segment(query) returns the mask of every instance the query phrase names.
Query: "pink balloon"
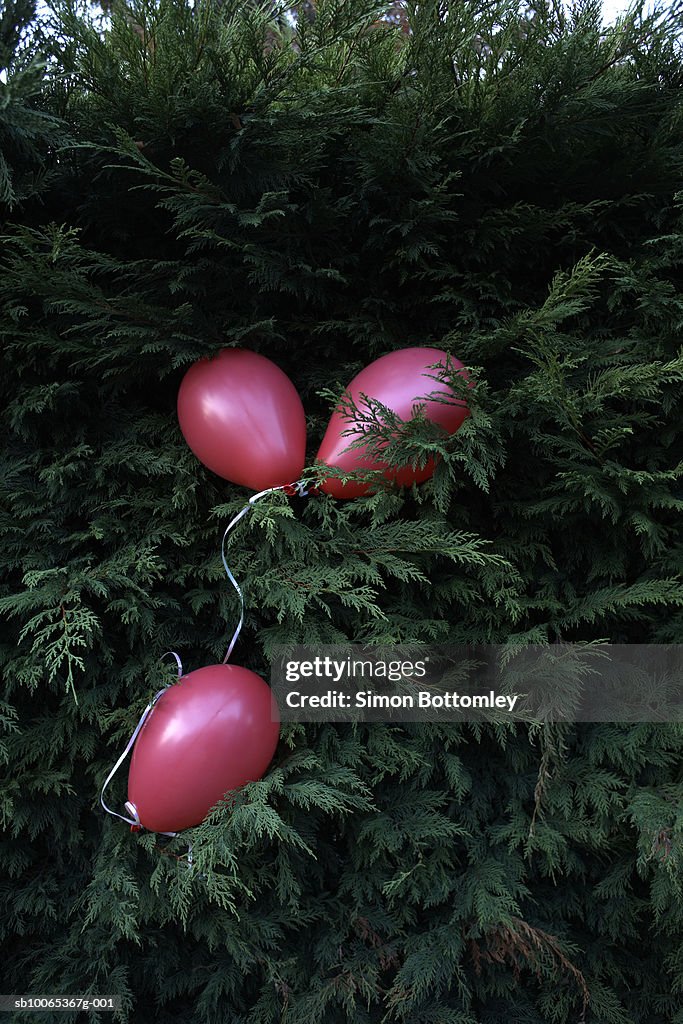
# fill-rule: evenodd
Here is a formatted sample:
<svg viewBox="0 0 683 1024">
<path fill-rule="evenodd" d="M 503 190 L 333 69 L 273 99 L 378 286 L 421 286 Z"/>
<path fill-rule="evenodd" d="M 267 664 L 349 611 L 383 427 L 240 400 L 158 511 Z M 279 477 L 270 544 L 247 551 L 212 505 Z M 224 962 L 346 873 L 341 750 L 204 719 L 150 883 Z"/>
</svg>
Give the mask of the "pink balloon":
<svg viewBox="0 0 683 1024">
<path fill-rule="evenodd" d="M 442 395 L 452 400 L 447 404 L 432 400 L 423 403 L 426 417 L 441 426 L 450 434 L 455 433 L 470 413 L 464 401 L 453 401 L 452 391 L 433 379 L 439 371 L 429 368 L 439 364 L 446 366 L 447 353 L 430 347 L 413 347 L 392 352 L 379 358 L 361 371 L 351 382 L 346 391 L 361 412 L 368 408 L 361 395 L 376 399 L 405 421 L 412 418 L 414 405 L 428 395 Z M 436 462 L 431 458 L 421 470 L 410 467 L 393 467 L 370 456 L 365 446 L 347 452 L 343 452 L 354 439 L 352 433 L 342 437 L 343 432 L 353 429 L 354 423 L 337 408 L 332 416 L 318 453 L 318 461 L 346 472 L 354 472 L 364 469 L 384 470 L 384 477 L 402 486 L 423 482 L 433 474 Z M 338 498 L 351 498 L 366 494 L 370 489 L 370 483 L 352 482 L 342 483 L 338 478 L 328 478 L 320 485 L 320 489 Z M 468 374 L 460 361 L 451 356 L 450 362 L 466 380 Z M 358 433 L 362 433 L 362 426 L 358 425 Z"/>
<path fill-rule="evenodd" d="M 279 713 L 270 689 L 261 677 L 246 668 L 232 665 L 216 664 L 191 672 L 161 695 L 143 725 L 134 746 L 128 779 L 128 802 L 134 806 L 143 827 L 153 832 L 177 832 L 200 823 L 211 809 L 226 793 L 262 777 L 274 754 L 279 739 Z"/>
<path fill-rule="evenodd" d="M 300 478 L 305 462 L 306 434 L 305 414 L 301 400 L 292 382 L 282 370 L 267 358 L 248 349 L 223 349 L 213 358 L 203 358 L 190 367 L 182 380 L 178 395 L 177 408 L 180 428 L 190 448 L 202 463 L 220 476 L 235 483 L 259 490 L 296 481 Z"/>
</svg>

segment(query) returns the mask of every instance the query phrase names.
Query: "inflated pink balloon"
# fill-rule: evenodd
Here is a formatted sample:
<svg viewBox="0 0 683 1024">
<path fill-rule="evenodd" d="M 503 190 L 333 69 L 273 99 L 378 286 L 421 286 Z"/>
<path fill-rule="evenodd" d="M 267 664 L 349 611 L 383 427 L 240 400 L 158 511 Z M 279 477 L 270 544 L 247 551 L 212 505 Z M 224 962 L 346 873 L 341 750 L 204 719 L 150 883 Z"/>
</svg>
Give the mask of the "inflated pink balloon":
<svg viewBox="0 0 683 1024">
<path fill-rule="evenodd" d="M 362 370 L 352 381 L 345 392 L 361 412 L 368 408 L 360 396 L 365 395 L 380 402 L 404 421 L 411 419 L 416 402 L 424 405 L 424 415 L 453 435 L 470 413 L 465 402 L 453 400 L 452 391 L 434 379 L 439 370 L 429 369 L 437 364 L 447 366 L 447 358 L 466 380 L 468 375 L 460 361 L 440 350 L 427 347 L 414 347 L 395 351 L 381 357 Z M 340 407 L 333 414 L 317 455 L 319 462 L 349 473 L 365 469 L 384 470 L 384 477 L 402 486 L 423 482 L 433 474 L 436 463 L 431 458 L 423 468 L 391 467 L 369 455 L 365 446 L 344 452 L 354 439 L 354 434 L 341 435 L 354 428 L 354 421 L 346 417 Z M 370 490 L 371 484 L 351 481 L 343 484 L 338 478 L 327 478 L 319 487 L 327 493 L 340 498 L 351 498 L 364 495 Z M 420 402 L 428 395 L 439 395 L 452 399 L 448 404 L 432 400 Z M 364 432 L 359 424 L 358 435 Z"/>
<path fill-rule="evenodd" d="M 235 483 L 259 490 L 296 481 L 300 478 L 305 462 L 306 432 L 305 415 L 301 400 L 292 382 L 282 370 L 267 358 L 249 350 L 232 348 L 222 350 L 213 358 L 203 358 L 191 366 L 182 380 L 178 395 L 177 408 L 180 428 L 190 448 L 202 463 L 220 476 Z"/>
<path fill-rule="evenodd" d="M 262 777 L 272 759 L 279 737 L 279 718 L 277 705 L 269 687 L 260 676 L 245 668 L 232 665 L 216 664 L 191 672 L 161 695 L 146 720 L 135 742 L 129 773 L 128 799 L 146 830 L 158 832 L 177 832 L 200 823 L 226 793 Z"/>
</svg>

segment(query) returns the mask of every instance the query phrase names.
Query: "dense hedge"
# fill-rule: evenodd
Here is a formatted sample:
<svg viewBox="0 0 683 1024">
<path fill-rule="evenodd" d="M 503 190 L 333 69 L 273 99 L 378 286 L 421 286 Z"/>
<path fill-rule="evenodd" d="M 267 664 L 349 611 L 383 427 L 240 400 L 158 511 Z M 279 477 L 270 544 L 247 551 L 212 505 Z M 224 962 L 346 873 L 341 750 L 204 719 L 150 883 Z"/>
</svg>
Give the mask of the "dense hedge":
<svg viewBox="0 0 683 1024">
<path fill-rule="evenodd" d="M 312 464 L 332 399 L 359 369 L 384 352 L 420 343 L 445 348 L 469 365 L 477 382 L 469 421 L 446 445 L 418 433 L 404 443 L 440 448 L 443 457 L 433 480 L 417 489 L 343 502 L 275 496 L 256 507 L 233 543 L 230 562 L 247 595 L 247 619 L 234 659 L 266 675 L 272 646 L 284 640 L 307 642 L 683 642 L 681 440 L 682 76 L 677 19 L 633 14 L 604 29 L 595 3 L 565 15 L 540 2 L 524 14 L 512 3 L 398 6 L 383 21 L 381 9 L 353 0 L 311 3 L 300 19 L 246 3 L 154 0 L 114 8 L 103 22 L 64 3 L 50 25 L 24 30 L 31 4 L 9 3 L 0 23 L 0 50 L 7 72 L 0 86 L 0 321 L 3 429 L 0 524 L 4 757 L 2 867 L 4 992 L 122 994 L 122 1020 L 235 1024 L 578 1024 L 682 1024 L 681 727 L 661 724 L 476 728 L 468 725 L 288 726 L 268 775 L 210 822 L 168 845 L 104 816 L 98 789 L 164 672 L 158 656 L 173 646 L 190 669 L 221 658 L 238 609 L 217 554 L 221 530 L 249 495 L 203 469 L 183 443 L 174 413 L 178 384 L 189 363 L 228 344 L 263 352 L 289 373 L 306 402 Z M 181 858 L 192 839 L 194 868 Z"/>
</svg>

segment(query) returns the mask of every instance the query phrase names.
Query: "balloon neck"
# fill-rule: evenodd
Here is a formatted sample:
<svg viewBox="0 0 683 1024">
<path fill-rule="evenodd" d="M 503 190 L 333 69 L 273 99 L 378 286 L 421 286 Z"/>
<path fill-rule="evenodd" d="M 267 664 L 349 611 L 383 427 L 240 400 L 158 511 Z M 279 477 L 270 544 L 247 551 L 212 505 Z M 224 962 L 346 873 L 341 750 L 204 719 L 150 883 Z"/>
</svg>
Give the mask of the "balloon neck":
<svg viewBox="0 0 683 1024">
<path fill-rule="evenodd" d="M 319 494 L 319 490 L 313 485 L 307 486 L 307 481 L 302 479 L 296 482 L 285 485 L 282 488 L 285 495 L 290 496 L 306 497 L 310 495 L 315 495 Z"/>
<path fill-rule="evenodd" d="M 130 816 L 134 819 L 134 823 L 130 827 L 131 832 L 139 832 L 145 830 L 145 826 L 143 826 L 140 820 L 137 808 L 132 802 L 126 801 L 124 806 Z M 176 832 L 165 831 L 158 834 L 170 837 L 174 837 L 179 834 Z"/>
<path fill-rule="evenodd" d="M 131 802 L 127 801 L 124 806 L 128 813 L 133 818 L 135 823 L 131 826 L 131 830 L 139 831 L 142 827 L 137 809 L 135 805 Z"/>
</svg>

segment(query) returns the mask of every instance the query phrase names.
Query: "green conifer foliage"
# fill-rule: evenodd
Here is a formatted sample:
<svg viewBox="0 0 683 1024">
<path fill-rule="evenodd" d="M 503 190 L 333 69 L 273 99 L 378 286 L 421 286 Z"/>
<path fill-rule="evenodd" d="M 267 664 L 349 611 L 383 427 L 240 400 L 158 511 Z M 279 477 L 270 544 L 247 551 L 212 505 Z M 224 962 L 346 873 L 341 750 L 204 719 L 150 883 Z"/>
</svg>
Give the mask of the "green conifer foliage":
<svg viewBox="0 0 683 1024">
<path fill-rule="evenodd" d="M 229 561 L 247 596 L 246 624 L 232 660 L 266 675 L 274 645 L 285 642 L 428 643 L 683 642 L 681 182 L 683 178 L 681 18 L 633 11 L 605 29 L 594 1 L 565 12 L 541 1 L 525 13 L 511 2 L 407 5 L 405 17 L 360 0 L 320 0 L 299 19 L 269 5 L 153 0 L 114 4 L 105 23 L 66 0 L 23 58 L 0 114 L 0 340 L 2 344 L 1 583 L 3 992 L 121 994 L 121 1020 L 245 1024 L 683 1024 L 681 727 L 667 724 L 498 727 L 450 724 L 287 726 L 270 771 L 199 827 L 168 843 L 129 830 L 99 810 L 99 788 L 152 693 L 172 677 L 158 657 L 173 647 L 189 670 L 221 659 L 239 611 L 218 557 L 221 532 L 249 494 L 206 471 L 186 448 L 174 416 L 178 384 L 190 362 L 227 344 L 263 352 L 291 375 L 307 406 L 311 464 L 336 396 L 359 369 L 386 351 L 418 344 L 445 348 L 472 368 L 471 419 L 447 442 L 418 421 L 403 432 L 395 449 L 416 460 L 440 452 L 437 474 L 422 487 L 344 502 L 272 496 L 255 507 L 231 541 Z M 12 68 L 25 9 L 16 3 L 0 25 L 3 62 Z M 126 786 L 120 777 L 111 796 L 121 807 Z M 192 871 L 182 856 L 193 841 Z"/>
<path fill-rule="evenodd" d="M 46 173 L 53 159 L 55 148 L 64 141 L 63 126 L 45 110 L 41 94 L 43 83 L 44 63 L 25 37 L 34 15 L 36 4 L 30 0 L 7 0 L 0 9 L 0 213 L 15 209 L 20 203 L 40 193 Z"/>
</svg>

